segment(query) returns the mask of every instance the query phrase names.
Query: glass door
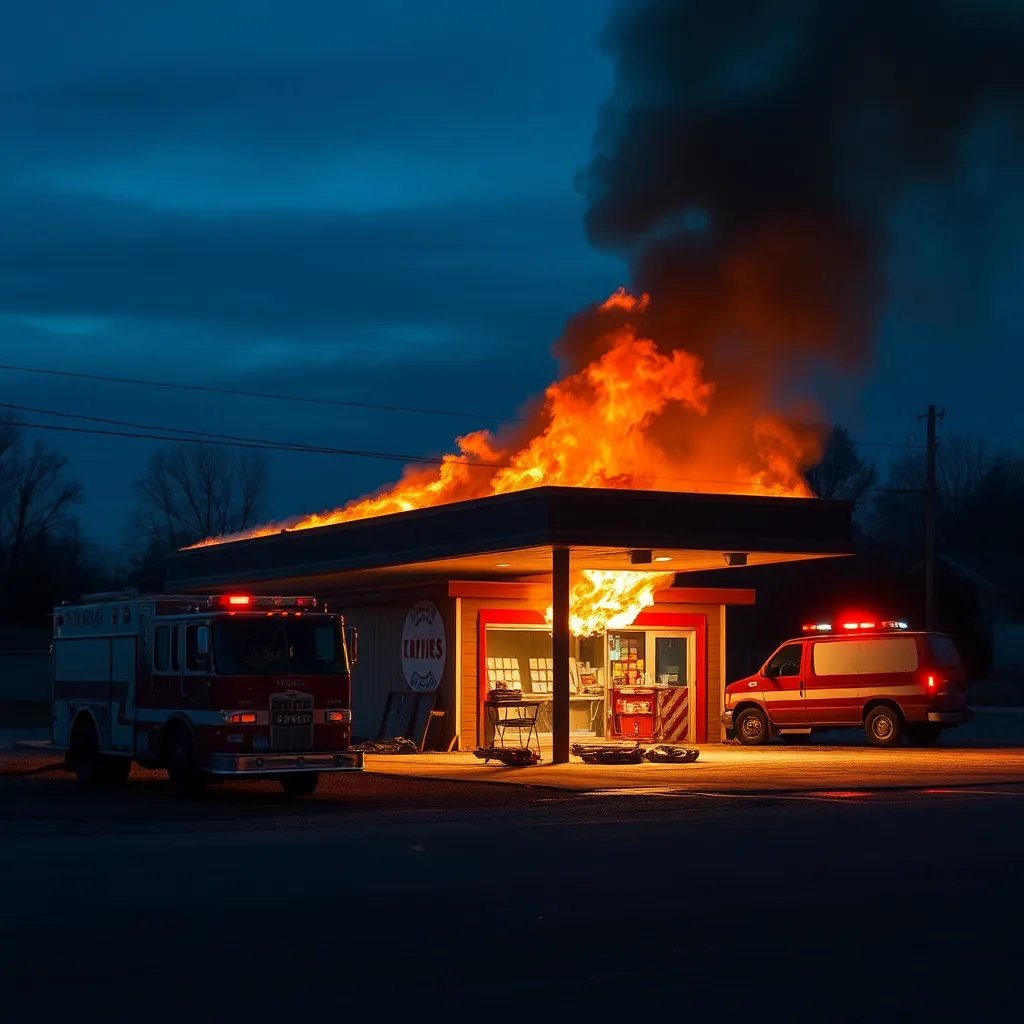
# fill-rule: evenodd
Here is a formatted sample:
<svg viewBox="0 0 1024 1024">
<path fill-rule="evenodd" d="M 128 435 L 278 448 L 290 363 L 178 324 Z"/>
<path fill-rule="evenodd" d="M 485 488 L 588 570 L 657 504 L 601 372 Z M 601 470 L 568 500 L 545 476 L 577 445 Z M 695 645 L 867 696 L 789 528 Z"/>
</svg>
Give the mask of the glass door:
<svg viewBox="0 0 1024 1024">
<path fill-rule="evenodd" d="M 651 678 L 657 689 L 656 738 L 665 743 L 682 743 L 693 742 L 695 735 L 695 711 L 697 681 L 695 677 L 695 633 L 686 631 L 650 630 L 647 636 L 647 657 L 651 670 Z"/>
</svg>

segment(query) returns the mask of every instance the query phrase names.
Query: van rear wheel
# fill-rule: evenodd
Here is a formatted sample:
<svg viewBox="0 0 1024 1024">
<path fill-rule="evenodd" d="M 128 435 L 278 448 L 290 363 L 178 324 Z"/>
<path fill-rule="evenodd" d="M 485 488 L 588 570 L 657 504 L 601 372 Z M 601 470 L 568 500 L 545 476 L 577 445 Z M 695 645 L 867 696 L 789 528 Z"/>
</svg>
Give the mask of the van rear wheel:
<svg viewBox="0 0 1024 1024">
<path fill-rule="evenodd" d="M 865 730 L 868 741 L 873 745 L 880 746 L 896 746 L 901 740 L 903 729 L 902 715 L 894 708 L 886 704 L 873 708 L 868 714 L 865 721 Z"/>
<path fill-rule="evenodd" d="M 763 712 L 756 708 L 746 708 L 737 716 L 735 724 L 735 733 L 738 740 L 745 745 L 762 745 L 768 742 L 770 735 L 769 725 L 766 717 Z"/>
</svg>

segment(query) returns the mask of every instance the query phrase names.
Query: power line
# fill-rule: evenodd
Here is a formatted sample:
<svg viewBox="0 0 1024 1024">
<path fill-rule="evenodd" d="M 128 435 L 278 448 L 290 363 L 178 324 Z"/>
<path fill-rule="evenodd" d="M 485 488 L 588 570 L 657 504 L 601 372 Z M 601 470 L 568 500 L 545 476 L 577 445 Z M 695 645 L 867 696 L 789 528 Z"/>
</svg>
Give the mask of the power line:
<svg viewBox="0 0 1024 1024">
<path fill-rule="evenodd" d="M 17 421 L 18 428 L 76 434 L 198 444 L 217 444 L 226 447 L 355 457 L 396 462 L 439 466 L 453 464 L 453 459 L 366 450 L 335 448 L 203 432 L 190 432 L 195 436 L 173 436 L 154 432 L 180 429 L 138 424 L 123 421 L 38 409 L 30 409 L 37 413 L 102 423 L 112 426 L 123 426 L 122 430 Z M 738 481 L 704 478 L 659 476 L 651 478 L 654 482 L 733 487 L 738 486 Z M 498 470 L 512 468 L 509 462 L 464 461 L 457 464 L 471 468 Z M 884 494 L 921 494 L 918 489 L 873 487 L 863 493 Z M 0 408 L 23 409 L 29 408 L 0 402 Z"/>
<path fill-rule="evenodd" d="M 261 450 L 283 451 L 357 457 L 391 461 L 441 465 L 445 460 L 435 457 L 356 449 L 346 449 L 279 441 L 158 426 L 10 404 L 0 402 L 0 408 L 5 408 L 126 428 L 122 430 L 111 430 L 51 424 L 29 423 L 17 420 L 16 427 L 84 434 L 200 444 L 212 444 Z M 477 462 L 472 465 L 496 469 L 504 468 L 504 464 Z M 156 431 L 177 431 L 179 435 L 154 433 Z"/>
<path fill-rule="evenodd" d="M 0 364 L 0 370 L 122 384 L 281 401 L 398 413 L 472 419 L 479 421 L 496 420 L 502 422 L 527 422 L 521 417 L 498 416 L 476 412 L 396 405 L 299 396 L 289 394 L 251 391 L 204 385 L 160 381 L 60 370 Z"/>
<path fill-rule="evenodd" d="M 1020 443 L 1024 443 L 1024 436 L 1005 431 L 956 416 L 947 414 L 946 418 L 994 435 L 1002 436 Z"/>
<path fill-rule="evenodd" d="M 60 370 L 0 364 L 0 370 L 124 384 L 205 393 L 339 407 L 467 419 L 516 423 L 529 422 L 525 417 L 495 415 L 463 410 L 430 408 L 307 397 L 289 394 L 250 391 L 205 385 L 160 381 Z M 921 449 L 927 446 L 904 443 L 869 442 L 857 441 L 857 446 L 863 448 Z"/>
</svg>

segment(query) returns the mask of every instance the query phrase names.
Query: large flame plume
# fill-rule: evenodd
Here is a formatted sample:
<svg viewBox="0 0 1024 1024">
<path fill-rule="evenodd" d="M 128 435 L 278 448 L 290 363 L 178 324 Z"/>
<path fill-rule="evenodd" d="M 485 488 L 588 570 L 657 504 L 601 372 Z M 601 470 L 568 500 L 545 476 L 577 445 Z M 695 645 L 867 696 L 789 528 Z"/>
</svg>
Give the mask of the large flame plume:
<svg viewBox="0 0 1024 1024">
<path fill-rule="evenodd" d="M 576 637 L 585 637 L 611 630 L 625 628 L 632 624 L 644 609 L 654 604 L 654 593 L 660 587 L 668 587 L 675 574 L 648 571 L 616 570 L 588 570 L 583 571 L 570 590 L 570 632 Z M 548 607 L 544 619 L 550 627 L 553 623 L 553 607 Z"/>
<path fill-rule="evenodd" d="M 195 547 L 347 522 L 545 485 L 794 496 L 811 495 L 800 471 L 819 457 L 821 437 L 816 429 L 799 429 L 777 417 L 753 416 L 750 409 L 708 422 L 715 386 L 704 379 L 701 361 L 681 347 L 664 350 L 637 329 L 650 304 L 647 294 L 635 298 L 622 288 L 596 309 L 596 333 L 583 366 L 546 389 L 542 411 L 525 430 L 494 434 L 485 429 L 457 438 L 459 453 L 446 455 L 439 468 L 409 467 L 399 485 L 331 511 L 201 542 Z"/>
</svg>

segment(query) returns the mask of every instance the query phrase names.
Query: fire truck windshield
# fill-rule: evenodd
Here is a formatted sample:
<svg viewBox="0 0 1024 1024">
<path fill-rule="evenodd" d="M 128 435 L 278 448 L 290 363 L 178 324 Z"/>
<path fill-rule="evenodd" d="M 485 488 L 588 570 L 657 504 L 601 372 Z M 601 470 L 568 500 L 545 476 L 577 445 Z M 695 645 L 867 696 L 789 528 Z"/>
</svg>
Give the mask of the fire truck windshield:
<svg viewBox="0 0 1024 1024">
<path fill-rule="evenodd" d="M 212 628 L 212 647 L 214 667 L 217 674 L 222 676 L 264 674 L 327 675 L 347 673 L 348 669 L 337 621 L 323 618 L 244 617 L 215 621 Z"/>
</svg>

